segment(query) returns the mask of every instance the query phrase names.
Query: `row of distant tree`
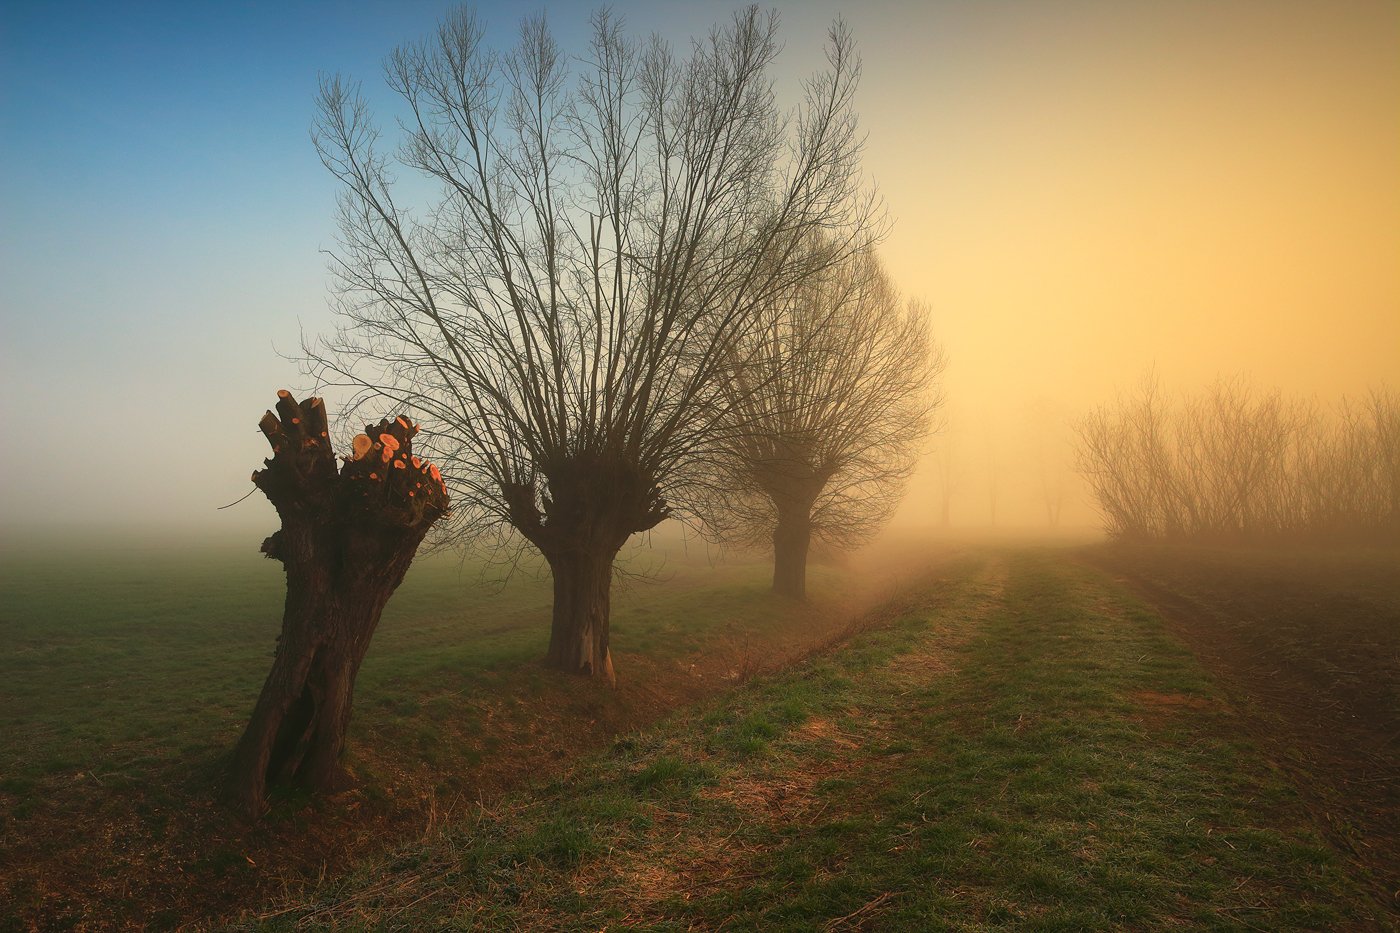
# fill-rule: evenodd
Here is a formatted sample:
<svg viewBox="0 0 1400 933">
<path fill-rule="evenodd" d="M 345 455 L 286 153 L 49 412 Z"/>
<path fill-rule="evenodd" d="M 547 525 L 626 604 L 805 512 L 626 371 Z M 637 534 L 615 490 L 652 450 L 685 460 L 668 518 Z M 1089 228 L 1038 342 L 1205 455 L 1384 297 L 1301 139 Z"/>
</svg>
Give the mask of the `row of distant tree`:
<svg viewBox="0 0 1400 933">
<path fill-rule="evenodd" d="M 861 67 L 848 31 L 838 23 L 829 31 L 826 66 L 804 83 L 800 100 L 780 106 L 771 67 L 780 49 L 776 15 L 740 10 L 681 55 L 658 39 L 635 38 L 606 10 L 593 15 L 587 44 L 571 53 L 558 46 L 542 18 L 525 19 L 513 49 L 491 49 L 483 24 L 467 11 L 453 12 L 428 39 L 400 47 L 385 62 L 386 81 L 399 98 L 398 145 L 387 144 L 356 84 L 332 77 L 322 85 L 314 137 L 322 162 L 341 184 L 339 247 L 331 252 L 341 327 L 305 348 L 308 372 L 356 410 L 396 413 L 353 438 L 350 458 L 338 469 L 323 402 L 282 394 L 260 424 L 274 455 L 253 479 L 278 509 L 283 527 L 262 548 L 287 571 L 288 594 L 278 654 L 232 765 L 233 792 L 251 814 L 261 812 L 268 783 L 335 787 L 356 674 L 384 607 L 430 528 L 446 540 L 475 541 L 491 533 L 541 554 L 555 583 L 546 665 L 612 682 L 610 595 L 615 557 L 628 539 L 676 517 L 720 541 L 771 545 L 775 591 L 802 599 L 812 540 L 853 547 L 873 534 L 896 507 L 939 399 L 930 387 L 941 367 L 921 304 L 904 301 L 875 256 L 887 225 L 881 201 L 861 169 L 863 141 L 852 105 Z M 432 194 L 405 193 L 400 175 L 418 176 Z"/>
<path fill-rule="evenodd" d="M 1400 542 L 1400 394 L 1379 389 L 1360 400 L 1346 400 L 1331 406 L 1257 389 L 1241 381 L 1221 381 L 1196 396 L 1169 398 L 1152 377 L 1135 393 L 1093 411 L 1079 423 L 1079 466 L 1105 519 L 1109 533 L 1118 538 L 1245 542 L 1276 540 L 1346 542 Z"/>
</svg>

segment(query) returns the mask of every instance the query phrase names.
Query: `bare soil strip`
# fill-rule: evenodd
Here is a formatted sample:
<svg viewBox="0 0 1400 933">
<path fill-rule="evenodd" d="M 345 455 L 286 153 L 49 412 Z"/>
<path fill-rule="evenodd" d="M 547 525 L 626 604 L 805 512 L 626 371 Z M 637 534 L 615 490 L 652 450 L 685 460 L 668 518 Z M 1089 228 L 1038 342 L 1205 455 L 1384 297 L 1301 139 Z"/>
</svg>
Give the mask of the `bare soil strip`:
<svg viewBox="0 0 1400 933">
<path fill-rule="evenodd" d="M 690 813 L 659 810 L 643 845 L 615 852 L 592 863 L 575 878 L 581 890 L 592 890 L 627 904 L 627 924 L 663 923 L 669 916 L 668 904 L 678 896 L 722 897 L 726 889 L 740 890 L 764 874 L 764 860 L 772 856 L 771 846 L 735 841 L 740 827 L 763 826 L 776 837 L 793 826 L 816 826 L 841 817 L 843 806 L 816 791 L 823 785 L 853 779 L 857 787 L 882 784 L 881 771 L 898 767 L 899 758 L 876 756 L 874 748 L 887 746 L 908 733 L 908 720 L 918 712 L 909 696 L 957 673 L 955 648 L 977 634 L 982 623 L 1000 606 L 1007 577 L 1006 561 L 998 554 L 980 568 L 965 591 L 909 649 L 867 672 L 868 682 L 880 687 L 862 706 L 842 710 L 841 722 L 821 716 L 806 719 L 791 732 L 787 756 L 726 773 L 723 783 L 698 789 L 700 799 L 733 808 L 736 817 L 721 823 L 693 818 Z M 829 922 L 828 929 L 853 928 L 874 919 L 890 894 L 884 893 L 852 914 Z M 928 611 L 932 605 L 931 593 L 899 605 L 900 613 Z M 867 804 L 859 793 L 852 793 L 845 808 L 855 814 Z M 546 911 L 531 919 L 543 929 L 558 923 Z"/>
<path fill-rule="evenodd" d="M 1379 551 L 1288 553 L 1157 547 L 1107 547 L 1086 552 L 1088 561 L 1118 576 L 1155 608 L 1214 676 L 1241 712 L 1250 734 L 1292 779 L 1326 837 L 1364 869 L 1378 897 L 1400 916 L 1400 553 Z"/>
</svg>

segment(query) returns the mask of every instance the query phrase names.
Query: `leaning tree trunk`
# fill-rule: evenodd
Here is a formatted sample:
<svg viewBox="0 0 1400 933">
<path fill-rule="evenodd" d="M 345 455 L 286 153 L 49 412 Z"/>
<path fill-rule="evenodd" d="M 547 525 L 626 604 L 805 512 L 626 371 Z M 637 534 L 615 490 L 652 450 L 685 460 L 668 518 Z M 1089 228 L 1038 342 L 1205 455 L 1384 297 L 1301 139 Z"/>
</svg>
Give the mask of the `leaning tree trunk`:
<svg viewBox="0 0 1400 933">
<path fill-rule="evenodd" d="M 774 564 L 773 591 L 781 595 L 796 599 L 806 599 L 806 570 L 811 537 L 810 506 L 779 506 L 778 517 L 774 532 Z"/>
<path fill-rule="evenodd" d="M 277 415 L 267 412 L 259 424 L 274 452 L 252 479 L 278 510 L 283 528 L 263 542 L 262 551 L 285 566 L 287 587 L 282 630 L 272 668 L 233 757 L 229 786 L 236 800 L 253 816 L 262 813 L 268 783 L 292 783 L 317 791 L 333 789 L 341 775 L 340 760 L 350 715 L 354 680 L 387 601 L 402 580 L 426 532 L 447 510 L 447 492 L 437 468 L 412 455 L 411 445 L 418 428 L 403 417 L 370 426 L 355 438 L 353 453 L 338 472 L 329 440 L 324 406 L 318 397 L 299 403 L 285 390 L 278 392 Z"/>
</svg>

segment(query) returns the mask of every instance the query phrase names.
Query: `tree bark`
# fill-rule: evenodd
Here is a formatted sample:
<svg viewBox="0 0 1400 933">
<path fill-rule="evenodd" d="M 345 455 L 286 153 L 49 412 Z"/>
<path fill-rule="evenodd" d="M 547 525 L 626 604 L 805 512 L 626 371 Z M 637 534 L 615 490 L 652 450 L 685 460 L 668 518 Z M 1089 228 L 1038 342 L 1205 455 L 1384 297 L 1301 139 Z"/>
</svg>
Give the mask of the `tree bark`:
<svg viewBox="0 0 1400 933">
<path fill-rule="evenodd" d="M 787 506 L 779 508 L 778 519 L 774 532 L 774 564 L 773 591 L 786 597 L 801 600 L 806 598 L 806 569 L 811 537 L 810 507 Z"/>
<path fill-rule="evenodd" d="M 386 603 L 405 575 L 427 530 L 447 509 L 446 489 L 436 468 L 411 455 L 411 440 L 417 429 L 405 417 L 370 426 L 355 439 L 354 454 L 338 472 L 327 436 L 324 408 L 319 398 L 300 403 L 282 390 L 275 415 L 268 411 L 259 425 L 273 447 L 273 455 L 252 478 L 277 508 L 283 527 L 262 544 L 264 554 L 283 563 L 288 580 L 282 629 L 274 662 L 247 727 L 234 752 L 229 777 L 230 793 L 252 817 L 262 813 L 268 784 L 289 782 L 316 791 L 334 790 L 342 776 L 340 762 L 351 711 L 354 680 Z"/>
<path fill-rule="evenodd" d="M 600 553 L 566 551 L 549 558 L 554 584 L 554 598 L 550 641 L 545 664 L 555 669 L 595 676 L 615 687 L 616 681 L 609 649 L 610 588 L 615 551 Z"/>
<path fill-rule="evenodd" d="M 547 491 L 539 496 L 533 483 L 504 486 L 502 490 L 512 525 L 546 557 L 555 582 L 550 644 L 545 659 L 545 665 L 565 672 L 582 674 L 617 685 L 609 645 L 610 591 L 613 560 L 630 535 L 653 528 L 670 514 L 658 485 L 623 456 L 576 455 L 544 470 Z"/>
</svg>

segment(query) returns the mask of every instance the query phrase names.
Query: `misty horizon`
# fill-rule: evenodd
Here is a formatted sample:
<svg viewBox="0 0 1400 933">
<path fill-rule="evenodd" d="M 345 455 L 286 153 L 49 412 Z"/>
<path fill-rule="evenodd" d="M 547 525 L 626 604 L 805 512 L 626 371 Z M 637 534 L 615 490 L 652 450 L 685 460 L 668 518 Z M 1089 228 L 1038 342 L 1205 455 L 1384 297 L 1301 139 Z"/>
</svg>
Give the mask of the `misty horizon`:
<svg viewBox="0 0 1400 933">
<path fill-rule="evenodd" d="M 1069 424 L 1155 371 L 1168 391 L 1189 394 L 1224 376 L 1328 404 L 1394 381 L 1400 344 L 1400 177 L 1400 128 L 1392 118 L 1400 90 L 1400 14 L 1391 3 L 1315 5 L 1240 2 L 1202 9 L 1145 4 L 1024 6 L 866 6 L 850 22 L 865 68 L 855 105 L 866 137 L 865 170 L 879 187 L 895 223 L 880 252 L 900 290 L 930 304 L 932 332 L 946 353 L 944 432 L 934 434 L 894 525 L 920 525 L 936 502 L 936 460 L 950 449 L 965 477 L 952 525 L 1041 526 L 1035 446 L 1069 447 Z M 13 237 L 0 262 L 4 392 L 16 410 L 76 412 L 75 419 L 40 418 L 28 428 L 41 457 L 15 462 L 0 485 L 0 526 L 151 523 L 220 529 L 271 525 L 275 517 L 257 497 L 227 511 L 265 455 L 254 424 L 274 388 L 310 389 L 294 363 L 278 356 L 332 327 L 322 249 L 333 245 L 334 188 L 307 141 L 318 72 L 341 70 L 377 87 L 382 44 L 419 37 L 446 4 L 394 11 L 363 5 L 305 9 L 283 24 L 225 11 L 182 11 L 153 28 L 152 12 L 111 9 L 71 24 L 24 5 L 8 7 L 4 82 L 23 91 L 5 98 L 3 203 Z M 805 5 L 781 10 L 786 46 L 777 80 L 789 89 L 809 70 L 835 5 Z M 128 426 L 159 421 L 172 404 L 181 408 L 181 435 L 158 474 L 131 457 L 92 466 L 96 452 L 122 448 Z M 656 31 L 677 43 L 709 25 L 711 12 L 625 4 L 617 11 L 636 32 Z M 1061 521 L 1091 525 L 1096 513 L 1071 475 Z M 492 36 L 508 37 L 529 3 L 487 13 Z M 567 40 L 583 27 L 583 10 L 550 10 L 552 26 Z M 993 460 L 1003 488 L 994 521 L 986 485 Z M 107 129 L 100 149 L 74 142 L 83 126 Z M 250 55 L 277 65 L 244 81 Z M 160 54 L 173 35 L 183 52 Z"/>
</svg>

